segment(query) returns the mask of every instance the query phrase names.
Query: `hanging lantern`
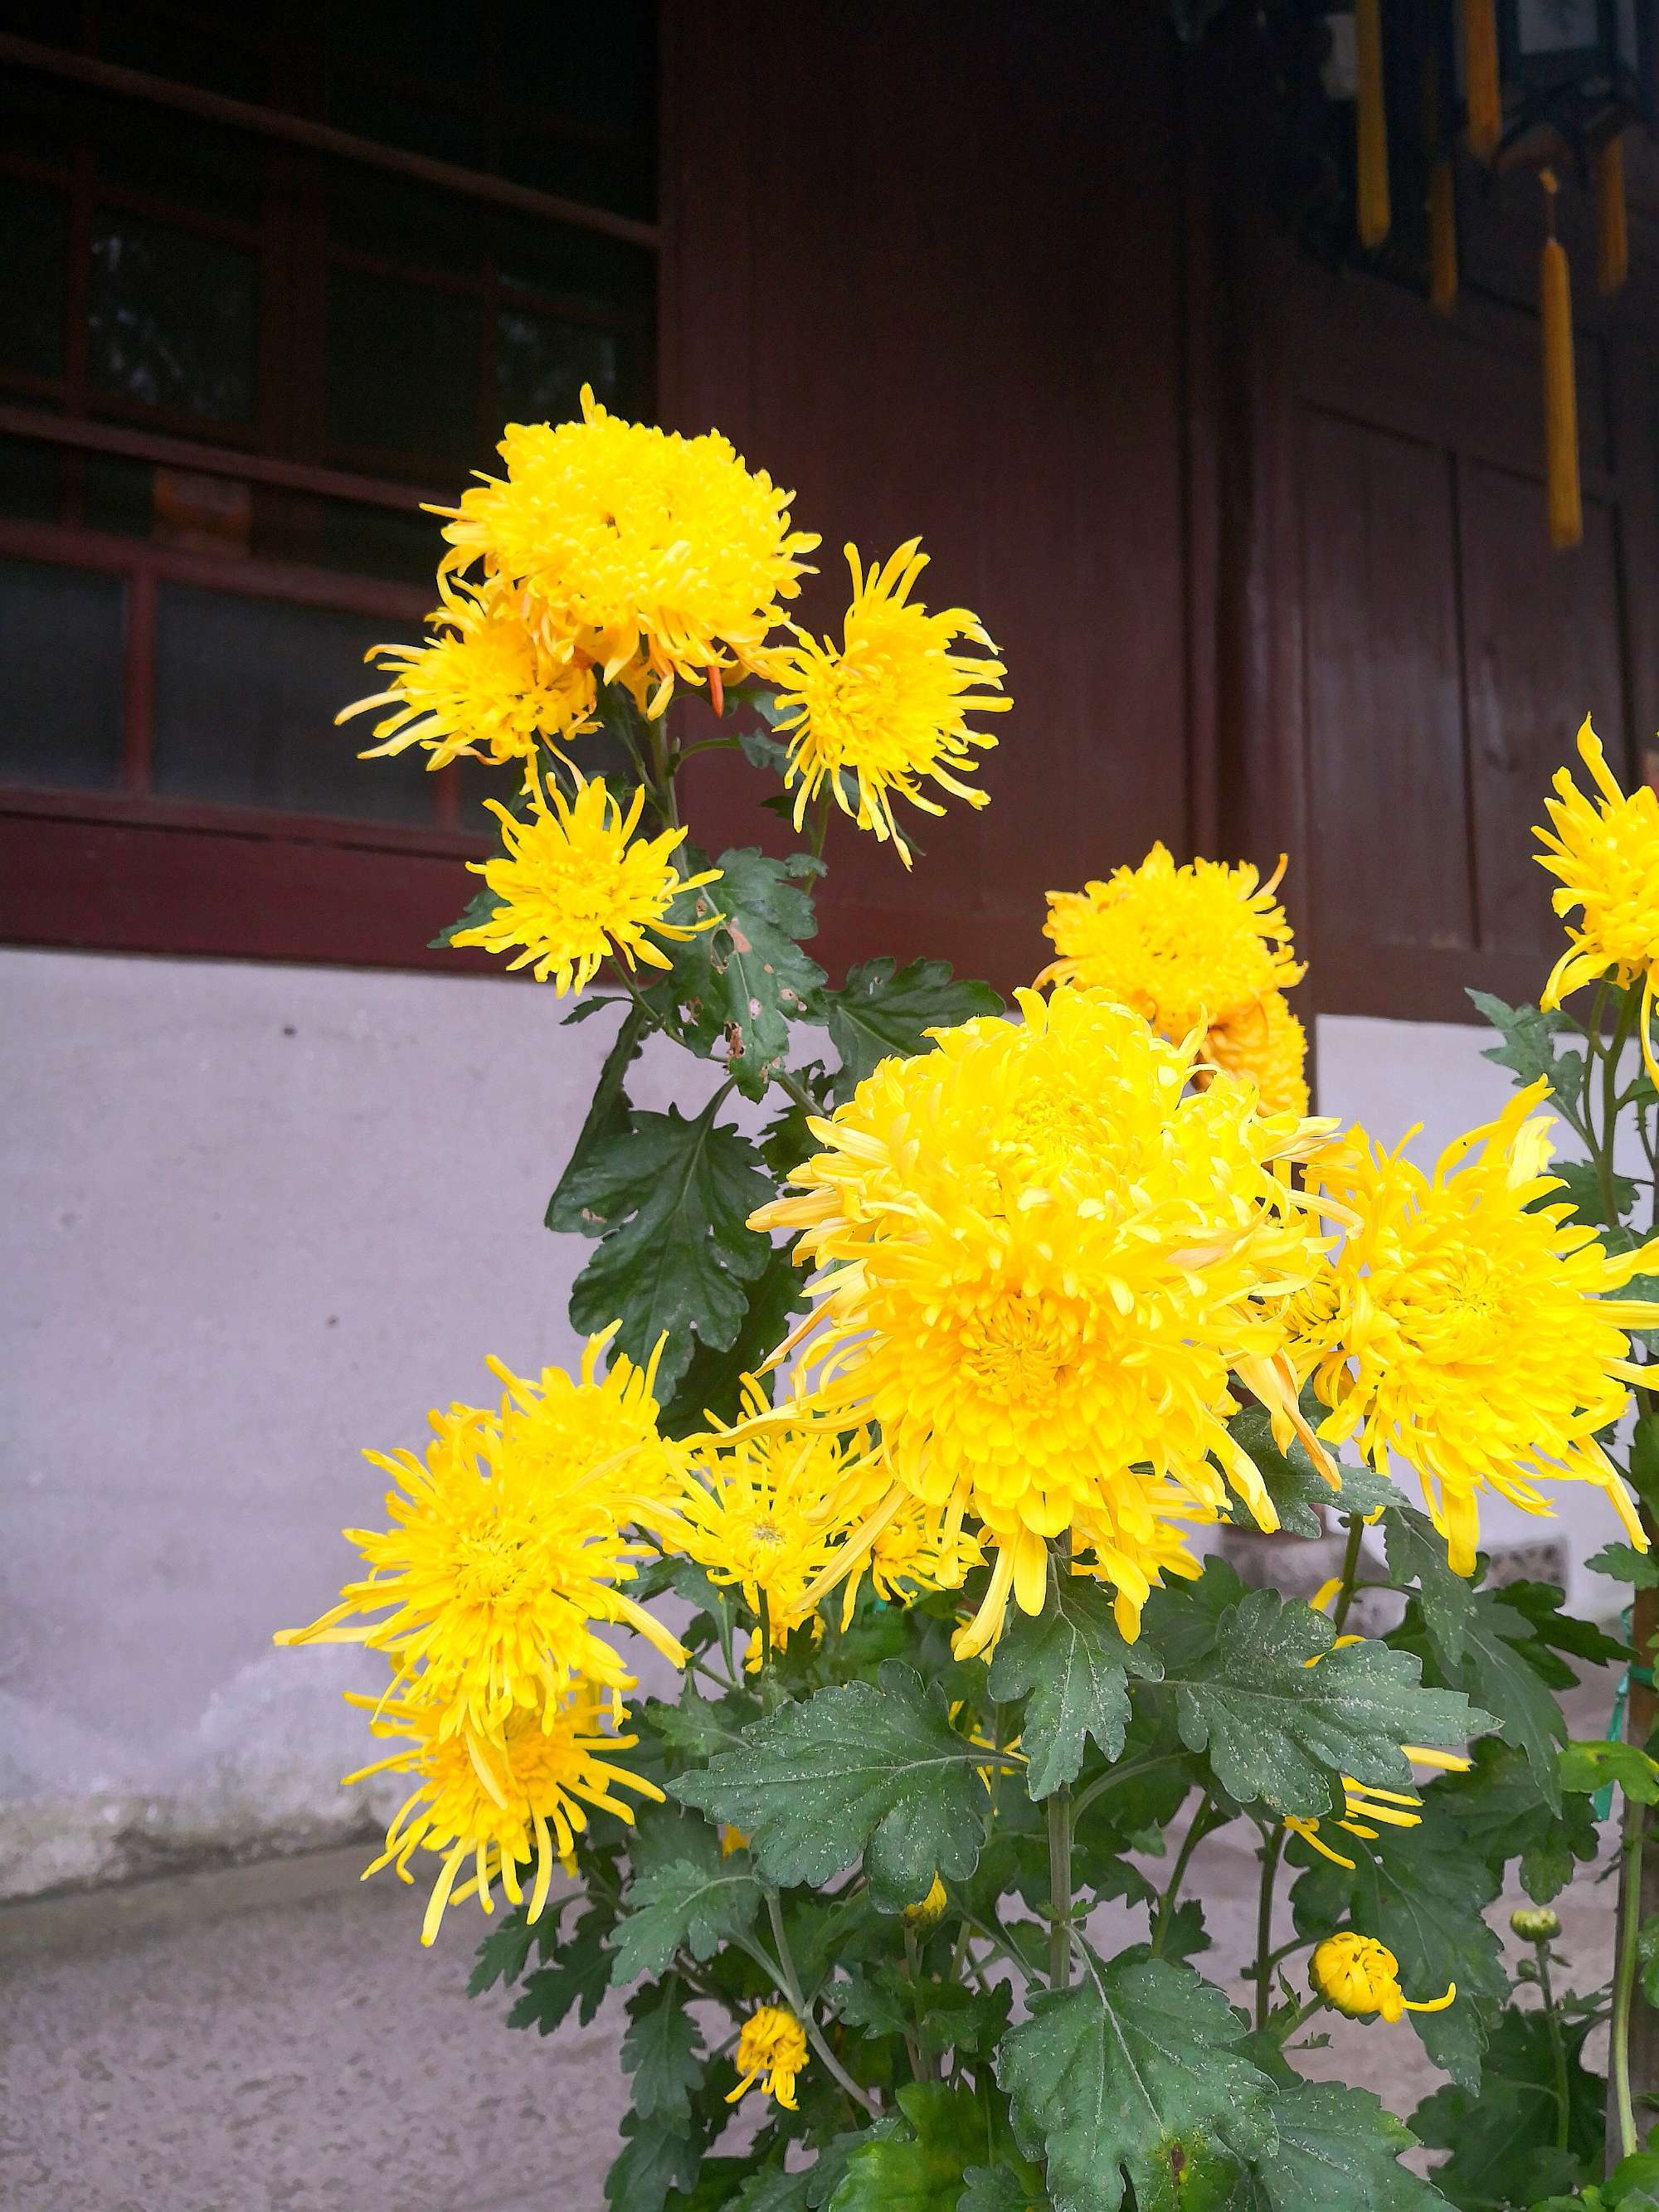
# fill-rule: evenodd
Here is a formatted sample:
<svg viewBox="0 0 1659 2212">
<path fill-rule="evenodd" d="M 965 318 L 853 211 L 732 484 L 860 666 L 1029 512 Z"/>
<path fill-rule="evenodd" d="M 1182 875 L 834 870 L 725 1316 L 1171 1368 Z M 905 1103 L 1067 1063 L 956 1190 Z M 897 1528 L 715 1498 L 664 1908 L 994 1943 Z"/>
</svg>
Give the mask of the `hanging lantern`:
<svg viewBox="0 0 1659 2212">
<path fill-rule="evenodd" d="M 1499 72 L 1504 94 L 1503 151 L 1523 159 L 1535 144 L 1538 158 L 1548 159 L 1554 144 L 1569 150 L 1583 169 L 1596 148 L 1634 122 L 1654 127 L 1659 118 L 1656 102 L 1656 39 L 1659 34 L 1659 0 L 1496 0 Z"/>
</svg>

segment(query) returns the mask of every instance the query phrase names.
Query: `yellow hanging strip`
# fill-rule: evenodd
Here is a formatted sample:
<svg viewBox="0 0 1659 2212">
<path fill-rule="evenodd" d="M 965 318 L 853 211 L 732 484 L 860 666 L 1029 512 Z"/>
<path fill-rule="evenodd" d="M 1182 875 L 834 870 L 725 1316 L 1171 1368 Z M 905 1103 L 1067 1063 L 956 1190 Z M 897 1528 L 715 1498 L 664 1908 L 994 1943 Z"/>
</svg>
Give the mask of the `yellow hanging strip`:
<svg viewBox="0 0 1659 2212">
<path fill-rule="evenodd" d="M 1432 46 L 1424 59 L 1423 113 L 1425 143 L 1431 154 L 1426 202 L 1430 244 L 1430 300 L 1438 313 L 1451 313 L 1456 304 L 1459 278 L 1456 199 L 1454 162 L 1449 132 L 1443 122 L 1438 58 Z"/>
<path fill-rule="evenodd" d="M 1546 196 L 1547 234 L 1540 257 L 1540 306 L 1542 344 L 1547 516 L 1550 541 L 1558 550 L 1574 548 L 1583 541 L 1583 528 L 1570 270 L 1565 252 L 1555 233 L 1555 204 L 1558 185 L 1553 172 L 1547 167 L 1540 173 Z"/>
<path fill-rule="evenodd" d="M 1462 37 L 1468 144 L 1476 159 L 1489 162 L 1497 151 L 1501 136 L 1501 99 L 1494 0 L 1462 0 Z"/>
<path fill-rule="evenodd" d="M 1376 249 L 1388 236 L 1391 222 L 1381 23 L 1381 0 L 1354 0 L 1357 82 L 1357 179 L 1358 228 L 1360 241 L 1367 249 Z"/>
<path fill-rule="evenodd" d="M 1624 285 L 1628 271 L 1628 235 L 1622 138 L 1615 137 L 1604 142 L 1593 158 L 1593 180 L 1597 225 L 1598 287 L 1603 295 L 1613 295 Z"/>
</svg>

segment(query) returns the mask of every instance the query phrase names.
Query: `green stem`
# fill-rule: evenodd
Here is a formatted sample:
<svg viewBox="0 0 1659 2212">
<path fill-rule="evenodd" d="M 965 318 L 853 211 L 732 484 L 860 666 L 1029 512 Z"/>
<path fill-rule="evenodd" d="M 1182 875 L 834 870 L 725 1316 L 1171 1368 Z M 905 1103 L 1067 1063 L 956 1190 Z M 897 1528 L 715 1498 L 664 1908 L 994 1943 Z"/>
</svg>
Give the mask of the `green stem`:
<svg viewBox="0 0 1659 2212">
<path fill-rule="evenodd" d="M 1196 1846 L 1211 1830 L 1211 1801 L 1207 1794 L 1201 1799 L 1176 1858 L 1169 1883 L 1158 1900 L 1151 1930 L 1151 1955 L 1161 1956 L 1171 1923 L 1180 1890 Z"/>
<path fill-rule="evenodd" d="M 1547 1939 L 1534 1942 L 1539 1984 L 1552 2051 L 1558 2112 L 1555 2148 L 1565 2151 L 1568 2147 L 1570 2127 L 1570 2095 L 1568 2060 L 1559 2014 L 1554 2002 L 1548 1961 L 1549 1944 Z"/>
<path fill-rule="evenodd" d="M 1266 2028 L 1269 2009 L 1270 1976 L 1273 1958 L 1272 1948 L 1272 1929 L 1276 1879 L 1287 1832 L 1282 1823 L 1276 1826 L 1270 1839 L 1264 1839 L 1261 1875 L 1259 1887 L 1256 1936 L 1255 2024 L 1258 2030 Z"/>
<path fill-rule="evenodd" d="M 1353 1601 L 1364 1528 L 1364 1519 L 1358 1513 L 1346 1516 L 1347 1540 L 1340 1576 L 1340 1586 L 1333 1615 L 1333 1625 L 1337 1634 L 1341 1634 Z"/>
<path fill-rule="evenodd" d="M 1645 1808 L 1627 1796 L 1625 1805 L 1619 1946 L 1615 1966 L 1611 2032 L 1610 2063 L 1622 2157 L 1632 2156 L 1640 2147 L 1632 2097 L 1629 2042 L 1638 1957 Z"/>
<path fill-rule="evenodd" d="M 914 1930 L 907 1923 L 903 1929 L 903 1945 L 911 1992 L 911 2008 L 913 2018 L 919 2014 L 919 1990 L 922 1978 L 921 1960 Z M 917 2034 L 909 2025 L 904 2029 L 904 2041 L 914 2078 L 919 2082 L 932 2079 L 933 2070 L 922 2049 Z"/>
<path fill-rule="evenodd" d="M 1049 1978 L 1052 1986 L 1061 1990 L 1068 1986 L 1071 1976 L 1072 1864 L 1072 1807 L 1070 1784 L 1062 1784 L 1048 1797 L 1047 1809 L 1050 1896 Z"/>
<path fill-rule="evenodd" d="M 1322 1994 L 1316 1994 L 1289 2016 L 1285 2025 L 1279 2032 L 1279 2039 L 1282 2045 L 1311 2018 L 1328 2005 L 1328 2000 Z"/>
<path fill-rule="evenodd" d="M 1166 1755 L 1129 1761 L 1099 1776 L 1077 1796 L 1073 1808 L 1073 1822 L 1079 1820 L 1086 1808 L 1103 1792 L 1161 1765 L 1176 1764 L 1173 1759 Z"/>
<path fill-rule="evenodd" d="M 841 2064 L 823 2037 L 811 2007 L 805 1999 L 786 1933 L 779 1894 L 775 1889 L 768 1887 L 765 1893 L 777 1954 L 775 1965 L 767 1958 L 758 1945 L 744 1945 L 766 1970 L 770 1969 L 801 2024 L 805 2036 L 840 2088 L 873 2117 L 880 2117 L 880 2106 L 872 2094 L 857 2083 Z"/>
</svg>

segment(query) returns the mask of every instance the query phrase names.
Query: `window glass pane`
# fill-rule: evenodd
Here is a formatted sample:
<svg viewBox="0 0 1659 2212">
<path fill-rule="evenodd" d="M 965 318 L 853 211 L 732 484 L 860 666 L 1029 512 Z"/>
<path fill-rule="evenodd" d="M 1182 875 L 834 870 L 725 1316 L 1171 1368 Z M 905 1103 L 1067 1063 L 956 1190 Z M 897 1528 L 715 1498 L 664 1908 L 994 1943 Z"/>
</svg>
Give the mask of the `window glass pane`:
<svg viewBox="0 0 1659 2212">
<path fill-rule="evenodd" d="M 611 238 L 505 210 L 498 219 L 497 248 L 502 280 L 592 307 L 642 326 L 649 326 L 653 316 L 657 264 L 655 256 L 647 251 Z"/>
<path fill-rule="evenodd" d="M 154 469 L 151 465 L 119 455 L 88 451 L 80 457 L 82 513 L 85 524 L 92 529 L 125 536 L 148 538 L 151 535 L 154 513 Z"/>
<path fill-rule="evenodd" d="M 258 277 L 254 255 L 191 233 L 102 210 L 94 219 L 89 321 L 89 366 L 93 384 L 104 392 L 225 423 L 250 423 L 252 419 Z"/>
<path fill-rule="evenodd" d="M 331 73 L 326 100 L 328 122 L 358 136 L 474 169 L 487 167 L 487 140 L 481 108 L 476 105 L 372 76 L 343 70 Z M 453 10 L 455 20 L 474 14 L 470 9 Z"/>
<path fill-rule="evenodd" d="M 331 164 L 327 173 L 327 226 L 329 243 L 360 252 L 409 262 L 416 267 L 439 266 L 478 278 L 488 252 L 488 218 L 481 204 L 458 193 L 350 163 Z"/>
<path fill-rule="evenodd" d="M 55 565 L 0 560 L 0 665 L 5 669 L 5 712 L 0 715 L 0 778 L 15 784 L 53 788 L 112 788 L 120 778 L 125 586 L 119 578 Z"/>
<path fill-rule="evenodd" d="M 591 206 L 648 221 L 654 217 L 657 195 L 653 155 L 648 144 L 605 132 L 593 136 L 562 132 L 538 116 L 509 120 L 503 126 L 501 169 L 512 180 Z"/>
<path fill-rule="evenodd" d="M 468 465 L 480 458 L 479 407 L 482 310 L 477 301 L 452 293 L 338 266 L 330 271 L 327 316 L 326 428 L 336 447 Z"/>
<path fill-rule="evenodd" d="M 66 86 L 33 73 L 0 73 L 0 144 L 9 153 L 68 172 L 74 155 L 76 120 L 81 112 L 81 96 Z M 48 42 L 42 33 L 23 29 L 20 34 L 53 44 L 74 43 L 55 36 Z M 3 27 L 18 29 L 9 19 Z"/>
<path fill-rule="evenodd" d="M 556 422 L 579 414 L 579 394 L 584 383 L 591 383 L 597 397 L 609 406 L 617 405 L 617 343 L 615 332 L 511 309 L 503 309 L 497 317 L 496 386 L 497 415 L 501 422 Z"/>
<path fill-rule="evenodd" d="M 0 512 L 9 517 L 35 521 L 57 522 L 61 520 L 65 455 L 63 448 L 44 441 L 7 436 L 0 439 Z"/>
<path fill-rule="evenodd" d="M 334 718 L 343 707 L 380 687 L 362 659 L 368 647 L 415 628 L 395 621 L 166 583 L 159 590 L 152 781 L 156 793 L 228 805 L 358 818 L 430 822 L 434 795 L 419 753 L 362 763 L 356 756 L 371 739 L 372 718 L 337 728 Z"/>
<path fill-rule="evenodd" d="M 0 176 L 0 360 L 6 367 L 31 375 L 55 378 L 64 374 L 69 206 L 67 196 L 48 186 Z"/>
<path fill-rule="evenodd" d="M 504 0 L 504 47 L 512 62 L 505 89 L 509 95 L 562 118 L 592 118 L 620 130 L 639 131 L 648 129 L 655 111 L 657 10 L 653 0 L 607 0 L 605 7 L 586 9 L 561 25 L 543 0 Z"/>
<path fill-rule="evenodd" d="M 102 179 L 247 224 L 258 224 L 262 216 L 266 153 L 264 143 L 251 133 L 229 130 L 173 111 L 159 111 L 146 102 L 111 100 L 99 102 L 92 116 L 97 170 Z"/>
<path fill-rule="evenodd" d="M 353 5 L 331 9 L 326 17 L 330 66 L 346 76 L 397 72 L 475 88 L 482 82 L 486 58 L 489 9 L 477 6 L 457 7 L 452 0 L 353 0 Z M 547 36 L 545 12 L 543 35 Z"/>
<path fill-rule="evenodd" d="M 200 19 L 175 20 L 153 4 L 123 6 L 100 0 L 98 10 L 98 50 L 103 58 L 159 76 L 258 103 L 269 100 L 270 72 L 265 55 L 254 46 L 222 33 L 224 23 L 208 30 Z M 264 9 L 239 0 L 233 19 L 257 40 L 263 35 L 257 19 Z M 178 118 L 169 115 L 167 128 L 171 132 Z"/>
</svg>

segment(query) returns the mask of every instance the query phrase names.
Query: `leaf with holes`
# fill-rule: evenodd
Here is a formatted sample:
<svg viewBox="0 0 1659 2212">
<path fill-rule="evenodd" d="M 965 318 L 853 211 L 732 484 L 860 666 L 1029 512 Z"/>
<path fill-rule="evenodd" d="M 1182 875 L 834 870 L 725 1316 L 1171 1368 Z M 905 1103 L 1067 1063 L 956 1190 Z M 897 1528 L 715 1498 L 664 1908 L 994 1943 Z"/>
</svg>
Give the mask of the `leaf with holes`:
<svg viewBox="0 0 1659 2212">
<path fill-rule="evenodd" d="M 822 863 L 805 854 L 781 861 L 752 848 L 733 848 L 718 856 L 720 880 L 676 903 L 671 917 L 680 923 L 698 919 L 687 902 L 696 899 L 724 916 L 720 925 L 669 948 L 674 963 L 665 988 L 679 1008 L 682 1039 L 691 1049 L 709 1057 L 720 1046 L 726 1067 L 747 1097 L 762 1098 L 787 1057 L 791 1023 L 810 1018 L 809 1003 L 826 980 L 824 971 L 800 950 L 800 940 L 816 935 L 817 922 L 807 881 L 823 872 Z"/>
<path fill-rule="evenodd" d="M 1048 2194 L 1056 2212 L 1115 2212 L 1131 2183 L 1141 2205 L 1175 2202 L 1174 2183 L 1188 2166 L 1221 2158 L 1243 2160 L 1267 2151 L 1274 2140 L 1270 2081 L 1237 2049 L 1246 2032 L 1224 1993 L 1185 1966 L 1128 1954 L 1102 1966 L 1085 1948 L 1083 1979 L 1067 1990 L 1033 1993 L 1030 2017 L 1006 2035 L 998 2056 L 996 2077 L 1008 2096 L 1018 2145 L 1028 2157 L 1046 2159 Z"/>
<path fill-rule="evenodd" d="M 893 1056 L 906 1059 L 933 1048 L 929 1030 L 956 1027 L 974 1018 L 999 1015 L 1005 1010 L 1000 996 L 987 983 L 955 976 L 945 961 L 917 958 L 900 969 L 893 957 L 883 956 L 852 968 L 840 989 L 821 989 L 813 1003 L 812 1018 L 824 1021 L 842 1062 L 832 1092 L 836 1103 L 843 1103 L 882 1060 Z"/>
<path fill-rule="evenodd" d="M 1249 1594 L 1219 1621 L 1212 1646 L 1191 1663 L 1166 1658 L 1164 1689 L 1174 1693 L 1180 1737 L 1190 1750 L 1205 1753 L 1221 1786 L 1242 1804 L 1263 1802 L 1278 1813 L 1316 1817 L 1333 1810 L 1336 1778 L 1345 1775 L 1382 1788 L 1409 1789 L 1413 1775 L 1402 1744 L 1458 1745 L 1487 1723 L 1460 1692 L 1421 1687 L 1419 1662 L 1376 1640 L 1337 1647 L 1331 1623 L 1302 1602 L 1261 1589 Z"/>
<path fill-rule="evenodd" d="M 1031 1798 L 1040 1800 L 1079 1775 L 1091 1736 L 1110 1761 L 1121 1755 L 1130 1712 L 1127 1676 L 1158 1680 L 1163 1666 L 1156 1652 L 1143 1643 L 1127 1644 L 1115 1627 L 1109 1591 L 1087 1578 L 1061 1575 L 1039 1616 L 1019 1613 L 996 1647 L 988 1685 L 992 1698 L 1003 1704 L 1026 1698 L 1020 1743 L 1030 1761 L 1026 1782 Z"/>
<path fill-rule="evenodd" d="M 617 1346 L 641 1364 L 666 1332 L 659 1375 L 659 1391 L 665 1396 L 692 1359 L 697 1341 L 721 1352 L 735 1344 L 749 1311 L 749 1287 L 765 1271 L 773 1249 L 769 1239 L 747 1228 L 747 1217 L 771 1194 L 771 1184 L 755 1146 L 735 1129 L 717 1122 L 718 1098 L 690 1121 L 672 1106 L 666 1114 L 635 1113 L 629 1130 L 602 1140 L 561 1185 L 561 1199 L 599 1223 L 599 1247 L 575 1281 L 569 1306 L 573 1326 L 588 1334 L 621 1320 Z"/>
<path fill-rule="evenodd" d="M 781 1887 L 824 1883 L 863 1856 L 872 1889 L 896 1908 L 925 1894 L 936 1872 L 948 1881 L 966 1878 L 975 1869 L 986 1831 L 989 1798 L 979 1772 L 987 1754 L 951 1728 L 942 1687 L 923 1684 L 913 1670 L 891 1660 L 881 1667 L 877 1682 L 833 1686 L 764 1717 L 744 1732 L 745 1748 L 716 1756 L 702 1775 L 681 1778 L 670 1789 L 684 1802 L 745 1832 L 762 1879 Z"/>
</svg>

